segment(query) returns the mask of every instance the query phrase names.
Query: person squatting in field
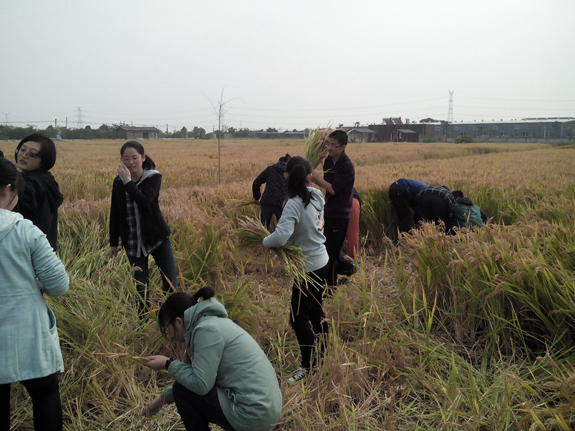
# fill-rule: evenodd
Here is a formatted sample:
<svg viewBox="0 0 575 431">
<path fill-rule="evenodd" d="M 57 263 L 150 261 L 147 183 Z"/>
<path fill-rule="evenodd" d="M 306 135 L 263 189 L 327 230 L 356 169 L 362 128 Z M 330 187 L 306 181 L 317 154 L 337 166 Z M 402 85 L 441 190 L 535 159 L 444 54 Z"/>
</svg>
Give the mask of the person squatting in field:
<svg viewBox="0 0 575 431">
<path fill-rule="evenodd" d="M 439 225 L 442 221 L 446 233 L 451 230 L 452 224 L 451 216 L 455 201 L 453 194 L 446 186 L 427 186 L 420 191 L 416 197 L 416 203 L 419 207 L 421 211 L 423 220 L 427 222 L 431 222 Z"/>
<path fill-rule="evenodd" d="M 484 226 L 488 219 L 479 206 L 475 205 L 468 197 L 464 197 L 463 191 L 458 190 L 452 191 L 455 201 L 452 212 L 453 225 L 462 228 L 471 228 Z"/>
<path fill-rule="evenodd" d="M 398 217 L 398 228 L 399 234 L 407 232 L 411 229 L 413 224 L 417 225 L 422 219 L 422 214 L 417 202 L 416 197 L 421 190 L 429 185 L 416 180 L 404 178 L 397 179 L 397 181 L 390 185 L 388 194 L 393 207 Z"/>
<path fill-rule="evenodd" d="M 27 390 L 33 404 L 34 430 L 62 431 L 63 419 L 58 373 L 64 370 L 55 316 L 43 299 L 43 293 L 53 296 L 63 295 L 69 288 L 69 278 L 63 265 L 43 232 L 29 220 L 24 219 L 22 215 L 12 211 L 24 189 L 23 179 L 13 164 L 4 158 L 0 158 L 0 256 L 0 370 L 0 431 L 10 431 L 10 395 L 12 383 L 20 382 Z"/>
<path fill-rule="evenodd" d="M 19 196 L 19 201 L 14 211 L 20 213 L 25 218 L 33 222 L 47 237 L 53 249 L 57 251 L 58 223 L 58 209 L 64 201 L 59 189 L 59 185 L 49 171 L 54 165 L 56 161 L 56 147 L 52 140 L 41 134 L 36 133 L 28 136 L 21 140 L 15 151 L 15 160 L 18 167 L 21 171 L 24 179 L 24 190 Z"/>
<path fill-rule="evenodd" d="M 286 181 L 284 176 L 286 164 L 291 157 L 288 153 L 284 156 L 280 157 L 277 163 L 266 168 L 254 181 L 252 185 L 253 199 L 260 202 L 260 219 L 263 225 L 268 229 L 271 222 L 272 216 L 275 215 L 277 220 L 281 218 L 282 211 L 287 195 Z M 265 183 L 266 186 L 262 197 L 261 190 L 261 186 Z"/>
<path fill-rule="evenodd" d="M 185 344 L 193 365 L 161 355 L 149 356 L 150 362 L 143 365 L 157 371 L 166 369 L 176 382 L 145 406 L 144 414 L 149 416 L 158 413 L 164 404 L 175 403 L 187 431 L 209 431 L 209 423 L 214 423 L 227 431 L 272 431 L 279 419 L 282 408 L 282 397 L 274 369 L 259 345 L 249 334 L 230 319 L 223 305 L 214 298 L 214 289 L 205 286 L 193 295 L 181 292 L 170 295 L 160 309 L 158 316 L 159 328 L 173 340 Z"/>
<path fill-rule="evenodd" d="M 113 183 L 109 227 L 110 255 L 113 259 L 117 255 L 120 238 L 134 272 L 134 277 L 140 298 L 139 311 L 141 315 L 149 308 L 149 276 L 148 259 L 151 254 L 160 270 L 163 283 L 163 290 L 167 292 L 178 287 L 177 271 L 170 239 L 170 230 L 162 215 L 158 200 L 161 186 L 162 176 L 155 168 L 155 164 L 151 158 L 145 154 L 143 146 L 135 141 L 128 141 L 120 148 L 121 162 L 116 170 L 118 174 Z"/>
<path fill-rule="evenodd" d="M 323 178 L 313 170 L 312 175 L 312 181 L 319 186 L 326 190 L 325 219 L 324 233 L 326 240 L 325 244 L 329 259 L 327 281 L 328 286 L 337 286 L 337 278 L 339 269 L 340 253 L 347 231 L 353 204 L 353 197 L 352 193 L 355 179 L 355 173 L 354 164 L 345 152 L 348 141 L 348 135 L 342 130 L 336 130 L 329 135 L 326 145 L 328 153 L 323 165 Z"/>
<path fill-rule="evenodd" d="M 290 384 L 305 378 L 314 364 L 314 359 L 321 359 L 324 353 L 328 327 L 322 305 L 329 259 L 324 243 L 323 222 L 324 198 L 319 190 L 308 186 L 312 175 L 312 166 L 306 158 L 295 156 L 288 161 L 285 175 L 288 182 L 288 198 L 282 216 L 274 232 L 263 240 L 263 245 L 268 248 L 284 246 L 288 241 L 299 246 L 305 258 L 305 278 L 296 278 L 292 287 L 290 323 L 295 332 L 300 346 L 301 356 L 301 366 L 296 374 L 288 380 Z M 319 343 L 319 352 L 314 355 L 314 346 Z"/>
</svg>

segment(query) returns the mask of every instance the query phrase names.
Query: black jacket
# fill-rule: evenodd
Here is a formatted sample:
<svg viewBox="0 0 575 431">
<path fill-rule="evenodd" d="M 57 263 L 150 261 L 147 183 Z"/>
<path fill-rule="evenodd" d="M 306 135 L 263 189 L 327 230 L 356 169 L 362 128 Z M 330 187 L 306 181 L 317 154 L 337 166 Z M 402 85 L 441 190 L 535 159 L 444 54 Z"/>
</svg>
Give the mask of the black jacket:
<svg viewBox="0 0 575 431">
<path fill-rule="evenodd" d="M 158 171 L 149 170 L 145 172 L 146 177 L 137 184 L 131 181 L 124 185 L 123 181 L 119 176 L 114 180 L 112 194 L 109 233 L 111 247 L 118 247 L 120 236 L 123 242 L 126 242 L 129 234 L 129 226 L 127 220 L 126 195 L 127 192 L 138 207 L 140 218 L 140 224 L 143 242 L 145 247 L 151 246 L 168 237 L 171 232 L 161 213 L 158 200 L 161 184 L 161 175 Z"/>
<path fill-rule="evenodd" d="M 260 203 L 266 205 L 273 205 L 282 207 L 287 197 L 287 182 L 284 177 L 284 173 L 286 168 L 286 163 L 282 162 L 277 163 L 267 167 L 254 181 L 252 187 L 253 196 L 255 200 L 259 200 L 261 196 Z M 261 195 L 261 185 L 266 183 L 266 187 L 262 198 Z"/>
<path fill-rule="evenodd" d="M 24 192 L 18 196 L 18 203 L 14 210 L 19 213 L 25 218 L 33 222 L 47 237 L 50 244 L 55 252 L 57 249 L 58 225 L 58 209 L 63 202 L 63 196 L 60 192 L 58 184 L 51 173 L 46 171 L 33 171 L 31 172 L 24 172 L 22 176 L 25 182 Z"/>
</svg>

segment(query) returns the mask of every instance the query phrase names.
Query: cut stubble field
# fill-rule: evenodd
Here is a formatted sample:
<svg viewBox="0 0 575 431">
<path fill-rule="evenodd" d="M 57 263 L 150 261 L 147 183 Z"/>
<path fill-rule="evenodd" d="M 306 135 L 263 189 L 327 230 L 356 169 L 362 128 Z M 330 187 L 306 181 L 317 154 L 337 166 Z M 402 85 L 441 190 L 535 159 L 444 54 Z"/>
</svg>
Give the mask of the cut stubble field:
<svg viewBox="0 0 575 431">
<path fill-rule="evenodd" d="M 280 263 L 239 247 L 237 232 L 243 217 L 257 217 L 257 206 L 237 204 L 251 197 L 251 182 L 264 168 L 285 154 L 304 155 L 304 141 L 222 141 L 221 185 L 218 181 L 217 141 L 141 141 L 163 176 L 160 206 L 170 226 L 182 286 L 187 292 L 211 284 L 233 319 L 253 335 L 269 357 L 281 382 L 284 404 L 279 430 L 503 430 L 570 429 L 575 423 L 575 358 L 572 351 L 575 334 L 575 146 L 520 143 L 459 144 L 437 143 L 361 143 L 348 145 L 347 151 L 356 166 L 356 186 L 364 199 L 361 223 L 362 245 L 358 271 L 324 303 L 330 326 L 329 345 L 324 364 L 303 383 L 288 387 L 284 382 L 297 365 L 298 344 L 287 322 L 291 279 Z M 47 300 L 57 316 L 66 370 L 60 383 L 67 430 L 183 430 L 173 406 L 151 419 L 141 417 L 142 406 L 171 382 L 168 374 L 150 372 L 131 358 L 151 354 L 182 355 L 177 346 L 169 346 L 158 330 L 154 312 L 143 322 L 138 319 L 129 265 L 124 255 L 109 260 L 107 226 L 111 189 L 123 140 L 58 142 L 58 161 L 52 171 L 66 199 L 60 210 L 59 253 L 72 279 L 68 294 Z M 399 239 L 399 248 L 392 246 L 397 224 L 386 193 L 390 184 L 401 176 L 462 190 L 490 216 L 492 223 L 477 232 L 464 230 L 447 237 L 430 224 Z M 21 388 L 13 391 L 13 430 L 31 423 L 31 407 Z M 163 302 L 158 272 L 152 271 L 153 305 Z M 7 156 L 13 152 L 16 142 L 0 142 L 0 148 Z"/>
</svg>

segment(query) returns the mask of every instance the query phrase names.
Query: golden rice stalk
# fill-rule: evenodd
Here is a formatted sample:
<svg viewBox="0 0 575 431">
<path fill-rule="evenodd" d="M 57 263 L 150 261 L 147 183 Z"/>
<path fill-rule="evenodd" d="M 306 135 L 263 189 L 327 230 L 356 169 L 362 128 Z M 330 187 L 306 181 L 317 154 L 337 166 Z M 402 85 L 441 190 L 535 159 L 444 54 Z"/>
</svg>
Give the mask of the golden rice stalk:
<svg viewBox="0 0 575 431">
<path fill-rule="evenodd" d="M 328 126 L 327 128 L 321 129 L 319 127 L 310 133 L 306 140 L 306 147 L 305 158 L 308 159 L 314 169 L 316 168 L 327 155 L 327 150 L 326 145 L 328 138 L 330 134 L 333 130 Z"/>
<path fill-rule="evenodd" d="M 251 205 L 261 205 L 260 202 L 253 199 L 228 199 L 225 201 L 236 207 L 241 207 Z"/>
<path fill-rule="evenodd" d="M 240 222 L 240 227 L 237 231 L 240 247 L 249 247 L 254 248 L 262 252 L 266 257 L 277 256 L 283 267 L 287 272 L 295 277 L 305 278 L 304 265 L 305 257 L 302 253 L 301 248 L 297 245 L 288 243 L 281 247 L 267 248 L 263 246 L 263 239 L 271 234 L 258 219 L 246 218 Z"/>
</svg>

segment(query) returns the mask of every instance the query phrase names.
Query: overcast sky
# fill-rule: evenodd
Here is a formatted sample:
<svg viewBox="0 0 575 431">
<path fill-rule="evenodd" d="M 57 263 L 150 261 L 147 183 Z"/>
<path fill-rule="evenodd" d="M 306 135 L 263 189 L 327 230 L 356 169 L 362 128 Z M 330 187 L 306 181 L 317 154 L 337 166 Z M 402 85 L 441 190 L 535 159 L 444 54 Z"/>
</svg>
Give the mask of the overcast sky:
<svg viewBox="0 0 575 431">
<path fill-rule="evenodd" d="M 448 118 L 449 90 L 453 91 L 453 117 L 456 122 L 540 117 L 575 116 L 575 0 L 334 0 L 330 1 L 308 0 L 0 0 L 0 122 L 23 126 L 29 122 L 43 128 L 57 119 L 59 125 L 77 126 L 80 112 L 83 126 L 119 123 L 175 128 L 200 126 L 210 131 L 218 122 L 210 101 L 216 104 L 222 94 L 226 105 L 225 123 L 228 127 L 258 129 L 270 126 L 289 130 L 328 125 L 380 124 L 383 117 L 400 117 L 414 121 L 429 117 L 443 120 Z"/>
</svg>

